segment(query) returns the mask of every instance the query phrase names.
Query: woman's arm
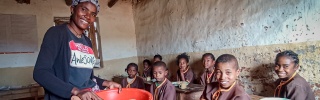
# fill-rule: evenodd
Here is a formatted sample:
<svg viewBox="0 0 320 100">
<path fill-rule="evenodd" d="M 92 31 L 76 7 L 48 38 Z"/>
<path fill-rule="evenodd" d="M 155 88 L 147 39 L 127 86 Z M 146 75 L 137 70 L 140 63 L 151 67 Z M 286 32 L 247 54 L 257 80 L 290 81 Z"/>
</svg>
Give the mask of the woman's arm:
<svg viewBox="0 0 320 100">
<path fill-rule="evenodd" d="M 63 33 L 58 27 L 54 28 L 55 27 L 51 27 L 46 33 L 43 40 L 38 57 L 35 66 L 34 70 L 33 75 L 34 80 L 42 86 L 48 91 L 60 97 L 66 98 L 70 98 L 71 96 L 71 91 L 73 88 L 72 84 L 67 83 L 60 79 L 56 76 L 53 68 L 56 58 L 57 57 L 62 43 L 64 38 Z M 61 71 L 65 71 L 62 68 Z"/>
</svg>

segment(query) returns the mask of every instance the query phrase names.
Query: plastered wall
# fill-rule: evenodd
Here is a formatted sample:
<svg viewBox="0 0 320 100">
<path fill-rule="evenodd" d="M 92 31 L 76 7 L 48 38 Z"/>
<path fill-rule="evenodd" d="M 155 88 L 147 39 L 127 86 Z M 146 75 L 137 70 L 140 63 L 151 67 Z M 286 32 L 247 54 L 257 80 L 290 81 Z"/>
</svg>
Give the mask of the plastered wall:
<svg viewBox="0 0 320 100">
<path fill-rule="evenodd" d="M 246 90 L 249 94 L 255 94 L 265 96 L 272 96 L 274 88 L 272 83 L 277 78 L 273 70 L 275 55 L 281 50 L 286 50 L 290 49 L 296 52 L 300 55 L 301 63 L 301 67 L 298 73 L 309 82 L 318 99 L 320 95 L 319 89 L 320 85 L 319 74 L 319 54 L 320 32 L 318 27 L 320 26 L 320 0 L 141 0 L 141 2 L 134 6 L 134 16 L 137 38 L 137 49 L 140 63 L 145 59 L 152 59 L 153 55 L 158 53 L 163 55 L 164 61 L 168 64 L 171 74 L 175 74 L 178 69 L 175 62 L 176 55 L 187 51 L 191 57 L 190 65 L 197 75 L 203 71 L 201 60 L 202 53 L 211 52 L 217 57 L 222 54 L 227 53 L 235 55 L 239 61 L 239 64 L 242 70 L 239 79 Z"/>
<path fill-rule="evenodd" d="M 108 75 L 119 74 L 124 74 L 124 67 L 130 62 L 137 62 L 136 40 L 134 24 L 132 10 L 132 4 L 128 1 L 119 1 L 111 8 L 108 7 L 107 4 L 109 0 L 100 0 L 101 9 L 98 15 L 99 19 L 102 53 L 104 68 L 95 69 L 96 75 L 106 79 L 111 79 L 112 76 Z M 42 42 L 43 37 L 48 28 L 54 25 L 53 17 L 70 17 L 70 12 L 69 7 L 66 5 L 65 0 L 31 0 L 30 4 L 19 4 L 14 0 L 0 0 L 0 14 L 29 14 L 36 15 L 37 20 L 38 44 L 39 49 Z M 26 54 L 0 54 L 0 86 L 10 86 L 27 85 L 34 82 L 32 77 L 33 69 L 35 63 L 38 55 L 38 50 L 34 53 Z"/>
<path fill-rule="evenodd" d="M 315 41 L 319 40 L 318 36 L 320 36 L 319 30 L 320 22 L 320 1 L 318 0 L 234 0 L 154 0 L 142 0 L 142 2 L 134 6 L 134 16 L 137 38 L 137 50 L 139 56 L 159 54 L 172 54 L 184 52 L 193 52 L 213 50 L 235 48 L 246 46 L 250 46 L 278 44 L 304 42 L 305 41 Z"/>
</svg>

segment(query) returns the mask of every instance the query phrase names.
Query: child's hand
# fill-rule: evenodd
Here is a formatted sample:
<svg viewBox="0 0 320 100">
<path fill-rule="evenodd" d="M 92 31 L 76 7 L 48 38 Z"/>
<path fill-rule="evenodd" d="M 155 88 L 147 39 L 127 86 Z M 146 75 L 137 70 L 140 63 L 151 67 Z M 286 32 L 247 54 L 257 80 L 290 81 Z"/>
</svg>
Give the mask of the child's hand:
<svg viewBox="0 0 320 100">
<path fill-rule="evenodd" d="M 179 71 L 180 69 L 180 74 L 183 75 L 184 69 L 180 68 Z"/>
</svg>

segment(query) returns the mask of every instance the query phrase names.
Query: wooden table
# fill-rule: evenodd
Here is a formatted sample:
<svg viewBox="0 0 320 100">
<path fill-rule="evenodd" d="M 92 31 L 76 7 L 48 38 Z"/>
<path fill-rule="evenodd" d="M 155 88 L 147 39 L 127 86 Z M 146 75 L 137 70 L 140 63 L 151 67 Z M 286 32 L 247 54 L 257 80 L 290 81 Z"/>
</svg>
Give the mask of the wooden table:
<svg viewBox="0 0 320 100">
<path fill-rule="evenodd" d="M 117 83 L 121 84 L 121 81 L 125 78 L 127 77 L 123 76 L 113 76 L 112 81 Z"/>
<path fill-rule="evenodd" d="M 43 98 L 44 96 L 44 94 L 40 92 L 43 92 L 43 88 L 41 86 L 37 85 L 32 85 L 34 86 L 29 86 L 17 88 L 6 90 L 1 90 L 0 93 L 0 100 L 10 100 L 14 99 L 33 98 L 34 100 L 38 100 L 39 98 Z"/>
<path fill-rule="evenodd" d="M 176 88 L 177 100 L 199 100 L 201 95 L 202 95 L 203 91 L 205 86 L 199 85 L 201 84 L 195 84 L 192 83 L 188 84 L 188 85 L 186 89 L 181 89 L 177 87 L 176 86 L 175 90 Z"/>
</svg>

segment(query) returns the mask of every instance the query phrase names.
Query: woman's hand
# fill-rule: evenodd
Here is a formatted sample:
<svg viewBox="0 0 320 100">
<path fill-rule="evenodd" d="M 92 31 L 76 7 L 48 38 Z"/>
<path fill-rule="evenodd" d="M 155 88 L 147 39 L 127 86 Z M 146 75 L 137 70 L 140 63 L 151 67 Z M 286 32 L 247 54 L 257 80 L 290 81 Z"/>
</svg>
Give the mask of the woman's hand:
<svg viewBox="0 0 320 100">
<path fill-rule="evenodd" d="M 72 90 L 72 94 L 78 97 L 82 100 L 103 100 L 93 92 L 87 89 L 82 90 L 76 89 L 78 88 L 73 88 Z"/>
<path fill-rule="evenodd" d="M 91 91 L 81 91 L 77 96 L 81 98 L 81 100 L 103 100 L 93 92 Z"/>
<path fill-rule="evenodd" d="M 120 93 L 122 88 L 121 85 L 115 82 L 109 81 L 104 81 L 102 85 L 108 87 L 110 89 L 118 88 L 118 93 Z"/>
</svg>

